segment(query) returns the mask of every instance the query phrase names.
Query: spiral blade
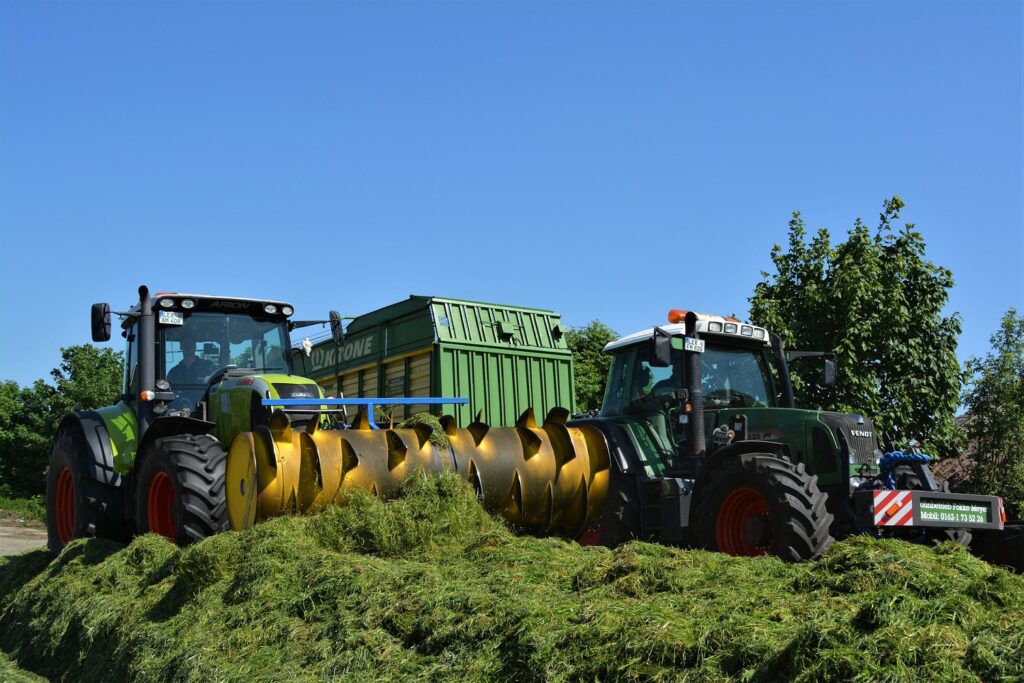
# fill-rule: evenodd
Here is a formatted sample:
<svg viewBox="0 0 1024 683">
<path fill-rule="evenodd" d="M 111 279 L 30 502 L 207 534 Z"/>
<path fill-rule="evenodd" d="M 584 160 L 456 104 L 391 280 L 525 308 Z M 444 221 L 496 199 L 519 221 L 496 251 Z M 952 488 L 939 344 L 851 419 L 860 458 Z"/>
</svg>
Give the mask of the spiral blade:
<svg viewBox="0 0 1024 683">
<path fill-rule="evenodd" d="M 241 491 L 255 491 L 258 519 L 286 513 L 313 511 L 345 500 L 344 489 L 361 488 L 383 497 L 394 495 L 409 475 L 420 471 L 436 473 L 453 469 L 477 488 L 484 504 L 517 526 L 538 533 L 577 537 L 600 510 L 607 492 L 609 459 L 606 442 L 598 429 L 566 426 L 567 410 L 553 410 L 539 427 L 532 410 L 525 413 L 514 428 L 490 428 L 478 420 L 464 429 L 456 428 L 452 418 L 441 420 L 450 442 L 450 448 L 440 449 L 430 441 L 430 431 L 422 426 L 410 429 L 371 429 L 364 415 L 352 430 L 294 430 L 276 414 L 269 425 L 236 437 L 229 454 L 229 506 L 235 506 L 239 529 L 251 524 L 252 492 L 246 497 Z"/>
</svg>

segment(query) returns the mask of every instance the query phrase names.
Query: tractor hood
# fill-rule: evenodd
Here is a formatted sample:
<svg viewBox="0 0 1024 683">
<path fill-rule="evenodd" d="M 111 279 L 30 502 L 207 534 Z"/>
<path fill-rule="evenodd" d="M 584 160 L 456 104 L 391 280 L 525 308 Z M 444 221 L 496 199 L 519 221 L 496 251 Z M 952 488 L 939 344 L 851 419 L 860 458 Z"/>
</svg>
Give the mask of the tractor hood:
<svg viewBox="0 0 1024 683">
<path fill-rule="evenodd" d="M 810 470 L 819 476 L 822 485 L 839 485 L 849 476 L 857 476 L 862 467 L 874 468 L 880 455 L 875 428 L 871 420 L 858 415 L 826 411 L 786 408 L 732 408 L 709 411 L 705 414 L 708 447 L 714 449 L 715 430 L 726 424 L 734 431 L 737 424 L 743 424 L 746 433 L 736 433 L 735 440 L 744 439 L 785 443 L 793 459 L 805 463 Z"/>
<path fill-rule="evenodd" d="M 246 373 L 242 368 L 228 373 L 225 377 L 210 387 L 207 408 L 207 419 L 217 425 L 215 433 L 221 443 L 227 445 L 240 432 L 253 430 L 256 426 L 267 423 L 271 411 L 260 404 L 263 398 L 322 398 L 322 393 L 319 386 L 312 380 L 297 375 Z"/>
</svg>

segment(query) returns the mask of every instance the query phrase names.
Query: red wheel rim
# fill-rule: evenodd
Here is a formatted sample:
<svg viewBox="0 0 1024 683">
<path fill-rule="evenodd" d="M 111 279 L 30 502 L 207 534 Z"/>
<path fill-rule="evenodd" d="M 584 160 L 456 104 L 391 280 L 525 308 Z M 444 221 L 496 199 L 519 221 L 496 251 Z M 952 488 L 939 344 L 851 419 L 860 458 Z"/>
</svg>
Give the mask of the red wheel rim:
<svg viewBox="0 0 1024 683">
<path fill-rule="evenodd" d="M 64 467 L 58 474 L 56 487 L 54 513 L 55 517 L 55 525 L 58 539 L 62 547 L 72 540 L 75 520 L 75 489 L 73 477 L 70 468 Z"/>
<path fill-rule="evenodd" d="M 166 473 L 158 472 L 153 478 L 150 485 L 147 500 L 147 515 L 148 527 L 150 531 L 166 537 L 172 540 L 176 539 L 176 531 L 172 514 L 175 494 L 170 477 Z"/>
<path fill-rule="evenodd" d="M 765 498 L 757 491 L 748 487 L 731 491 L 720 506 L 716 524 L 716 543 L 719 551 L 738 556 L 752 556 L 769 554 L 771 547 L 771 515 L 769 506 Z"/>
</svg>

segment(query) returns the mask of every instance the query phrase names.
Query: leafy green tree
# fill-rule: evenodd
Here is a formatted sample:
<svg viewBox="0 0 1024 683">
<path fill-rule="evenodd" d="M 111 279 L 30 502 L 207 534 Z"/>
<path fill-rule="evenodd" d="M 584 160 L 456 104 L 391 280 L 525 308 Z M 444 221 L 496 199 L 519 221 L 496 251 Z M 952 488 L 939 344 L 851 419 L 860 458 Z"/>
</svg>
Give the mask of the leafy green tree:
<svg viewBox="0 0 1024 683">
<path fill-rule="evenodd" d="M 953 283 L 951 271 L 926 260 L 924 236 L 909 223 L 899 230 L 893 227 L 905 205 L 897 195 L 884 202 L 878 226 L 872 231 L 859 218 L 848 232 L 846 241 L 833 245 L 828 230 L 821 228 L 810 239 L 800 213 L 794 213 L 789 223 L 788 249 L 775 245 L 771 253 L 775 274 L 764 273 L 750 300 L 752 321 L 777 333 L 790 349 L 824 350 L 836 353 L 838 375 L 835 387 L 824 387 L 820 362 L 799 361 L 793 362 L 794 389 L 799 405 L 867 414 L 874 418 L 878 430 L 890 434 L 898 445 L 915 438 L 930 454 L 946 457 L 957 453 L 964 439 L 953 423 L 963 379 L 955 351 L 962 323 L 958 314 L 942 315 Z"/>
<path fill-rule="evenodd" d="M 594 320 L 584 326 L 570 328 L 566 335 L 567 343 L 573 354 L 577 411 L 587 411 L 599 408 L 602 404 L 605 385 L 611 357 L 603 353 L 604 346 L 619 335 L 600 321 Z"/>
<path fill-rule="evenodd" d="M 107 349 L 100 349 L 91 345 L 80 345 L 62 349 L 61 365 L 52 371 L 53 385 L 37 379 L 30 387 L 20 387 L 13 381 L 0 381 L 0 495 L 29 496 L 41 494 L 45 488 L 43 480 L 57 426 L 64 415 L 75 409 L 92 409 L 116 402 L 120 392 L 123 354 Z"/>
<path fill-rule="evenodd" d="M 966 487 L 977 493 L 1001 495 L 1008 506 L 1008 514 L 1018 517 L 1024 516 L 1024 317 L 1011 308 L 1002 319 L 1000 327 L 991 338 L 992 349 L 983 359 L 971 358 L 966 364 L 968 384 L 963 396 L 963 402 L 969 412 L 966 430 L 973 453 L 973 466 Z"/>
<path fill-rule="evenodd" d="M 84 344 L 61 349 L 62 359 L 60 366 L 51 371 L 60 405 L 56 407 L 62 415 L 75 409 L 92 409 L 116 403 L 121 393 L 123 369 L 123 353 L 106 348 L 101 348 L 88 344 Z"/>
<path fill-rule="evenodd" d="M 52 445 L 54 409 L 56 401 L 56 390 L 42 380 L 37 380 L 32 386 L 21 388 L 16 382 L 8 381 L 0 382 L 0 495 L 20 497 L 36 495 L 44 491 L 43 477 Z"/>
</svg>

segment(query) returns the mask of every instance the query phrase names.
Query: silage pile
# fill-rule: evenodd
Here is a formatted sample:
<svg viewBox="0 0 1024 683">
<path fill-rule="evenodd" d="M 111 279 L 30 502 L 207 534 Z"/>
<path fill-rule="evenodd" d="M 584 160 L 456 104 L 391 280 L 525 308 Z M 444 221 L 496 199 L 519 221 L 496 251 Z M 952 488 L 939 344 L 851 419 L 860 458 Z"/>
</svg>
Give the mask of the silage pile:
<svg viewBox="0 0 1024 683">
<path fill-rule="evenodd" d="M 1024 578 L 993 568 L 950 544 L 936 549 L 861 538 L 838 544 L 819 562 L 788 566 L 772 558 L 744 559 L 637 543 L 610 550 L 514 535 L 480 509 L 472 491 L 454 476 L 413 481 L 400 498 L 386 503 L 357 493 L 350 504 L 315 516 L 276 519 L 243 533 L 223 534 L 181 551 L 158 536 L 141 537 L 126 548 L 102 541 L 75 542 L 51 565 L 42 551 L 0 562 L 0 648 L 21 666 L 56 680 L 212 680 L 265 681 L 421 679 L 520 680 L 895 680 L 1024 681 Z"/>
</svg>

